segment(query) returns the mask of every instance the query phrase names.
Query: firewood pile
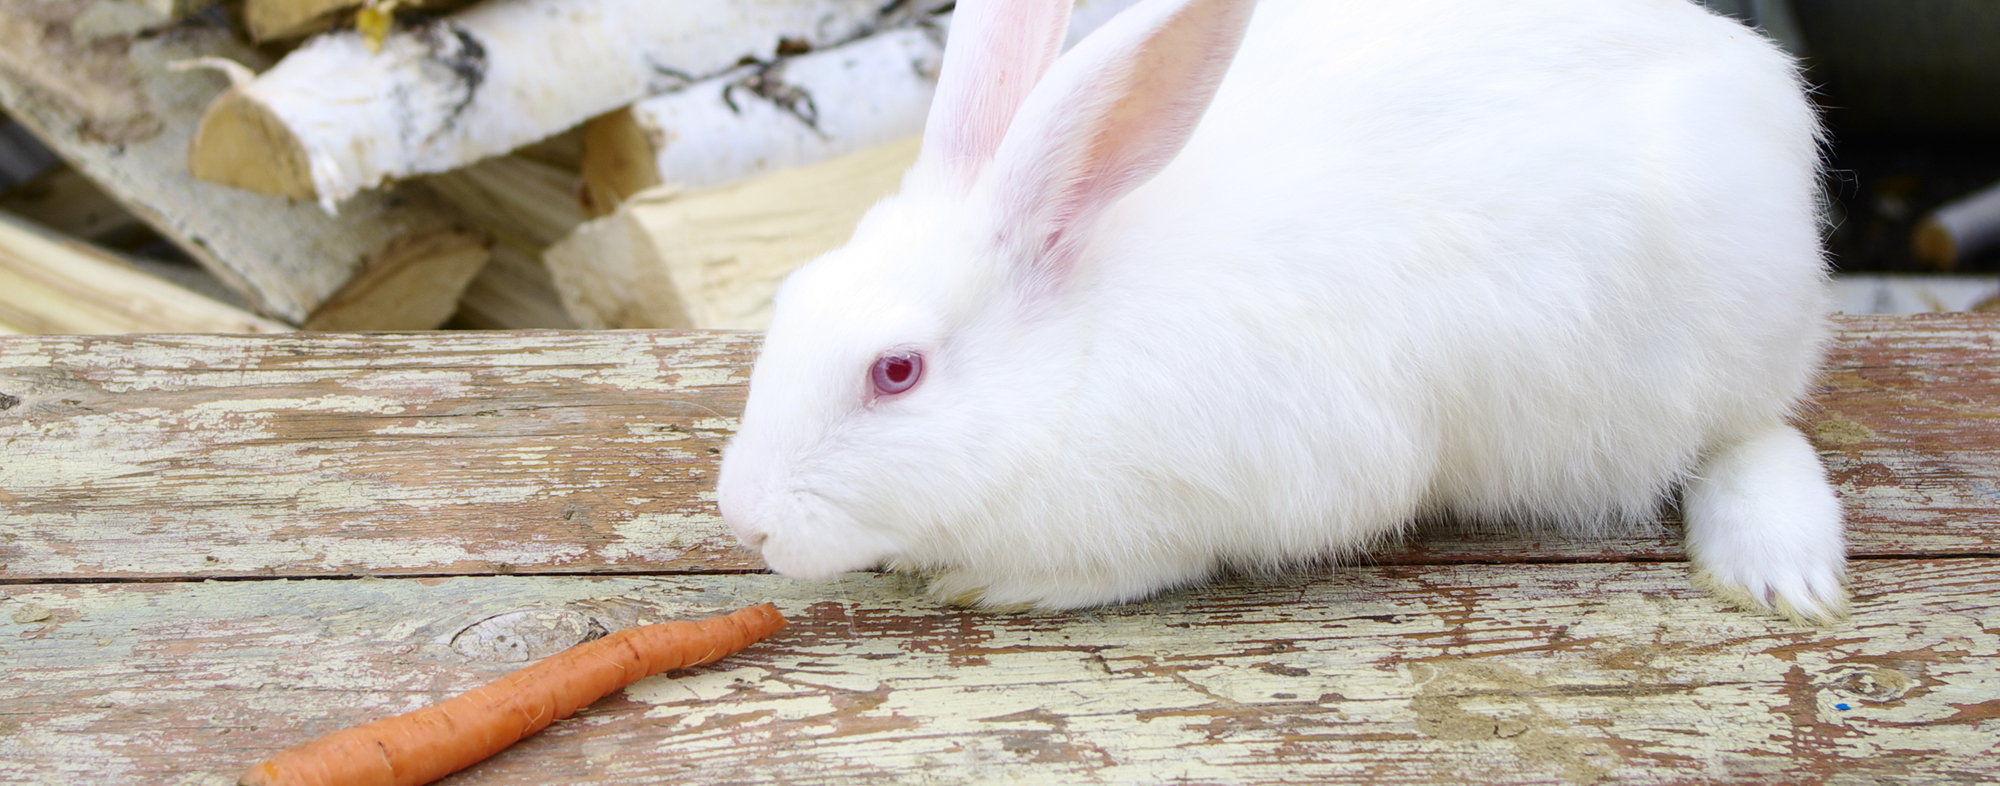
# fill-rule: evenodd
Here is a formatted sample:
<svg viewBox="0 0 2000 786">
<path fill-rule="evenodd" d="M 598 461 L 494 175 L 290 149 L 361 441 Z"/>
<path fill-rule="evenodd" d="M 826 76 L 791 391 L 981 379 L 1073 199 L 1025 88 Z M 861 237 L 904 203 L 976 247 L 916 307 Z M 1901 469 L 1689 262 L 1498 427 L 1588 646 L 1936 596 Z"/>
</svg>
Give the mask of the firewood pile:
<svg viewBox="0 0 2000 786">
<path fill-rule="evenodd" d="M 951 0 L 776 0 L 694 3 L 609 0 L 0 0 L 0 331 L 34 333 L 678 327 L 761 328 L 772 291 L 790 269 L 843 242 L 867 207 L 895 189 L 916 148 L 941 58 Z M 1073 38 L 1131 1 L 1081 0 Z"/>
</svg>

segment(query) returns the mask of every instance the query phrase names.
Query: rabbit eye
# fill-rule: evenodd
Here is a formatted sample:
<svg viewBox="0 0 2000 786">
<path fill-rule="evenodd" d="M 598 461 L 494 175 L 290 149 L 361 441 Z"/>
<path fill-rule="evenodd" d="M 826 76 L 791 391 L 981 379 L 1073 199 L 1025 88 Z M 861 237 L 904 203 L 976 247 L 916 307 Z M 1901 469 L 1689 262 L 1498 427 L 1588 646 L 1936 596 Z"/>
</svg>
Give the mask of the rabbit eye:
<svg viewBox="0 0 2000 786">
<path fill-rule="evenodd" d="M 907 391 L 915 385 L 922 373 L 922 355 L 912 352 L 893 352 L 877 357 L 871 370 L 871 380 L 876 391 L 882 395 L 894 395 Z"/>
</svg>

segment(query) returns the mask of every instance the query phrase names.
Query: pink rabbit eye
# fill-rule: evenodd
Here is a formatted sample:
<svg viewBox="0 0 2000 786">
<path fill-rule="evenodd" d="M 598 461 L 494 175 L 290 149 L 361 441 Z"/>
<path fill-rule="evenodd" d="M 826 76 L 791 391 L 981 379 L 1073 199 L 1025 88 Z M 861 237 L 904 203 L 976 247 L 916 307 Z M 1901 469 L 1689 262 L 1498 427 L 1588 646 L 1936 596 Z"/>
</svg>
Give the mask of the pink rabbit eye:
<svg viewBox="0 0 2000 786">
<path fill-rule="evenodd" d="M 876 391 L 882 395 L 894 395 L 907 391 L 916 384 L 922 374 L 922 355 L 912 352 L 892 352 L 881 356 L 875 362 L 871 370 L 871 380 Z"/>
</svg>

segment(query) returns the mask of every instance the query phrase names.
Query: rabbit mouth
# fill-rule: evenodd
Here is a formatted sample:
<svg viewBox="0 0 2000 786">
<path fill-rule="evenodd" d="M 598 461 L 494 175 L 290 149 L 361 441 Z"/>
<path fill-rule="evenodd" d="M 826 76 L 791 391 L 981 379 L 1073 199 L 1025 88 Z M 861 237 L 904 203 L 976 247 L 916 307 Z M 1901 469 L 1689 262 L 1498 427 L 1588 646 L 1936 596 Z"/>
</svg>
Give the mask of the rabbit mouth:
<svg viewBox="0 0 2000 786">
<path fill-rule="evenodd" d="M 823 496 L 809 492 L 795 492 L 767 497 L 748 515 L 729 522 L 741 543 L 758 553 L 770 569 L 791 579 L 813 581 L 829 579 L 840 574 L 871 569 L 893 559 L 895 551 L 888 542 L 859 525 Z"/>
</svg>

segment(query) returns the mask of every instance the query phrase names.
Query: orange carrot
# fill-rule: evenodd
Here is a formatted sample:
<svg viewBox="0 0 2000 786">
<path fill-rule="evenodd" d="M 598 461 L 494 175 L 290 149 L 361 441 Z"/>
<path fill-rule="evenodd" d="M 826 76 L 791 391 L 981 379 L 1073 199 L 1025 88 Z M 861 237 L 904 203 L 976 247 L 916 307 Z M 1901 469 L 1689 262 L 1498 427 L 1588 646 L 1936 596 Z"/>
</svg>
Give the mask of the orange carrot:
<svg viewBox="0 0 2000 786">
<path fill-rule="evenodd" d="M 419 786 L 474 764 L 608 694 L 648 676 L 668 670 L 709 663 L 733 653 L 785 627 L 786 621 L 770 603 L 695 622 L 672 622 L 627 629 L 570 648 L 477 689 L 423 709 L 339 731 L 285 751 L 251 768 L 238 780 L 239 786 Z"/>
</svg>

